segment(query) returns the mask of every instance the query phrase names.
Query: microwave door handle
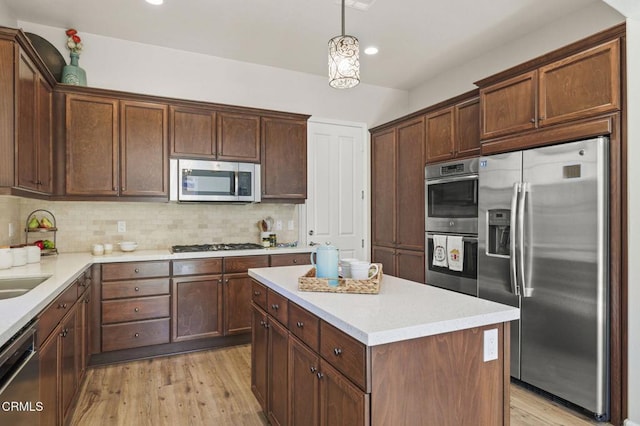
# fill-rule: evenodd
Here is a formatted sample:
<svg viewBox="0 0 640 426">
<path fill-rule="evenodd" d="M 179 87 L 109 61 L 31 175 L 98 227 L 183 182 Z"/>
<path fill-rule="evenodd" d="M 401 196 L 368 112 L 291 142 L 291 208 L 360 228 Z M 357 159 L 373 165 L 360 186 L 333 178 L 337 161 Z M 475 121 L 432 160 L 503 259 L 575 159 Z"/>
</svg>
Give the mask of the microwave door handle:
<svg viewBox="0 0 640 426">
<path fill-rule="evenodd" d="M 510 219 L 510 240 L 509 249 L 510 253 L 509 257 L 510 267 L 510 278 L 511 292 L 516 295 L 520 295 L 519 287 L 517 279 L 518 278 L 516 265 L 517 265 L 516 235 L 517 219 L 518 217 L 517 212 L 520 187 L 520 183 L 516 182 L 513 186 L 513 190 L 511 202 Z"/>
<path fill-rule="evenodd" d="M 234 185 L 232 190 L 233 194 L 236 198 L 239 197 L 239 173 L 241 173 L 237 170 L 235 171 L 234 172 L 234 176 L 233 185 Z"/>
<path fill-rule="evenodd" d="M 519 249 L 518 262 L 519 273 L 521 293 L 523 297 L 532 297 L 532 289 L 527 286 L 527 280 L 525 274 L 525 233 L 524 228 L 525 208 L 525 204 L 529 187 L 529 183 L 523 182 L 521 185 L 520 197 L 518 211 L 518 231 L 519 235 L 518 240 Z"/>
</svg>

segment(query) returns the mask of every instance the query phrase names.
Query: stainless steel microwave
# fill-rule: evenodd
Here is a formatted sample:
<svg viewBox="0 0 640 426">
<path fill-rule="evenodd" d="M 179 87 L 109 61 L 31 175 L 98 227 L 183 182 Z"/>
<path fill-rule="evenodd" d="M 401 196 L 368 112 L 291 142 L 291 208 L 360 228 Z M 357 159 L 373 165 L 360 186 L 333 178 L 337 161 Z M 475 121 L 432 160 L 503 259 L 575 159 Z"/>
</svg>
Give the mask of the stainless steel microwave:
<svg viewBox="0 0 640 426">
<path fill-rule="evenodd" d="M 260 164 L 186 159 L 171 159 L 170 164 L 170 200 L 182 202 L 246 202 L 253 203 L 261 201 L 260 175 Z"/>
</svg>

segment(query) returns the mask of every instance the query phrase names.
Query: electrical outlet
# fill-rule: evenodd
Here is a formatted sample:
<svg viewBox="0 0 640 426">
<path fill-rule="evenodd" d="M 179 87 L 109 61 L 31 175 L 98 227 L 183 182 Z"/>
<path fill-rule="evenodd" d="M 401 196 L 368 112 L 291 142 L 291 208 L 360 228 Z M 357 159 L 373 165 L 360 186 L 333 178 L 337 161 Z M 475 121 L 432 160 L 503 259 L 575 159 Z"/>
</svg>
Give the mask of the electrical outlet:
<svg viewBox="0 0 640 426">
<path fill-rule="evenodd" d="M 8 226 L 8 237 L 13 237 L 15 233 L 13 223 L 9 223 Z"/>
<path fill-rule="evenodd" d="M 484 354 L 483 361 L 485 362 L 498 359 L 498 329 L 484 330 Z"/>
<path fill-rule="evenodd" d="M 281 231 L 283 228 L 283 224 L 282 220 L 276 220 L 275 225 L 275 230 Z"/>
<path fill-rule="evenodd" d="M 294 230 L 294 220 L 288 220 L 287 229 L 291 231 Z"/>
<path fill-rule="evenodd" d="M 126 231 L 126 221 L 118 221 L 117 224 L 117 229 L 118 233 L 125 233 Z"/>
</svg>

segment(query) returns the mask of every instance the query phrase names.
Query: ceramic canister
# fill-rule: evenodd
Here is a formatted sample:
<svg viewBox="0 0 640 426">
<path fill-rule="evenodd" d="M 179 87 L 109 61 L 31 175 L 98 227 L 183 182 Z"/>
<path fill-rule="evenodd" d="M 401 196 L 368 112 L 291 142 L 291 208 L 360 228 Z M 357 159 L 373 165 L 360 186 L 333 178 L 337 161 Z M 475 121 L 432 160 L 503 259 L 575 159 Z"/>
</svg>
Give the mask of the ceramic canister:
<svg viewBox="0 0 640 426">
<path fill-rule="evenodd" d="M 11 251 L 13 258 L 13 266 L 21 266 L 26 265 L 27 261 L 27 251 L 25 247 L 19 247 L 15 248 L 12 248 Z"/>
<path fill-rule="evenodd" d="M 12 267 L 13 263 L 13 257 L 10 248 L 0 248 L 0 269 L 7 269 Z"/>
<path fill-rule="evenodd" d="M 330 280 L 328 284 L 336 286 L 338 285 L 338 258 L 339 256 L 338 249 L 335 247 L 328 244 L 323 246 L 317 246 L 316 251 L 311 253 L 311 262 L 316 268 L 316 277 L 321 278 L 335 278 L 335 280 Z M 314 263 L 314 253 L 316 258 Z"/>
<path fill-rule="evenodd" d="M 37 246 L 28 246 L 26 247 L 27 255 L 27 263 L 36 263 L 40 262 L 41 249 Z"/>
</svg>

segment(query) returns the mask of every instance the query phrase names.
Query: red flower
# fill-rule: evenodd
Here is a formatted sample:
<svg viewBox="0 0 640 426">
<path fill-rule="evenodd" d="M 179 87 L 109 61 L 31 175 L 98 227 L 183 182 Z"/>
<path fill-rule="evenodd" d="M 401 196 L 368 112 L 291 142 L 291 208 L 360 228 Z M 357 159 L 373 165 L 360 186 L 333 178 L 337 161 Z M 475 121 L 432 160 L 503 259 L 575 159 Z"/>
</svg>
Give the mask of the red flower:
<svg viewBox="0 0 640 426">
<path fill-rule="evenodd" d="M 74 42 L 76 43 L 80 43 L 81 41 L 80 37 L 76 35 L 73 35 L 71 36 Z"/>
<path fill-rule="evenodd" d="M 76 34 L 77 34 L 77 30 L 73 29 L 69 29 L 66 31 L 66 35 L 68 36 L 72 36 Z"/>
</svg>

